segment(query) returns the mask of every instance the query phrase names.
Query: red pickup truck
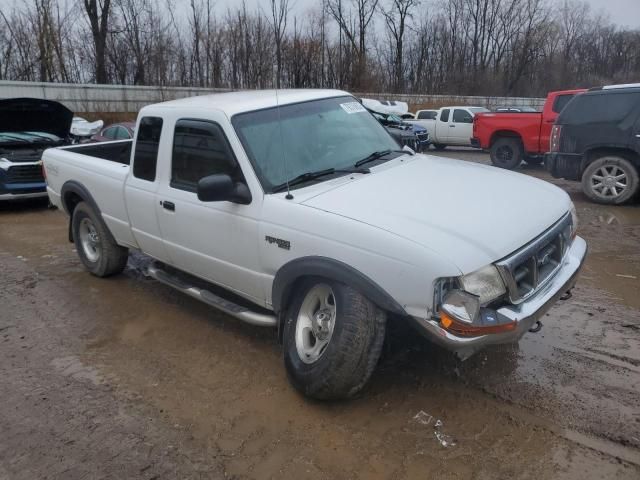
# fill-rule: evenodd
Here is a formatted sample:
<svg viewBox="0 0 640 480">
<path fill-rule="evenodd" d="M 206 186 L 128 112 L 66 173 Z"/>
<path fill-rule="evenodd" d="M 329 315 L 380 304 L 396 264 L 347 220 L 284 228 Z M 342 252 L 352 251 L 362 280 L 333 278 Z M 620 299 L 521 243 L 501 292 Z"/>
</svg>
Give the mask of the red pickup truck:
<svg viewBox="0 0 640 480">
<path fill-rule="evenodd" d="M 513 169 L 519 166 L 522 160 L 532 164 L 539 164 L 543 162 L 545 153 L 549 151 L 549 143 L 552 126 L 565 105 L 576 95 L 585 92 L 584 89 L 549 92 L 542 112 L 502 113 L 479 113 L 474 116 L 472 146 L 490 151 L 491 160 L 494 165 L 502 168 Z"/>
</svg>

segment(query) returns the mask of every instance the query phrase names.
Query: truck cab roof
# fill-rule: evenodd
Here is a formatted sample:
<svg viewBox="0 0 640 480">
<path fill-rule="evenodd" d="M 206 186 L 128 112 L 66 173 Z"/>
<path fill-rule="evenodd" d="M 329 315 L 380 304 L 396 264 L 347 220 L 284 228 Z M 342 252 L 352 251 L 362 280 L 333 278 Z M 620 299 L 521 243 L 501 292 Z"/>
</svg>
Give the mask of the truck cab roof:
<svg viewBox="0 0 640 480">
<path fill-rule="evenodd" d="M 331 89 L 284 89 L 280 90 L 243 91 L 213 94 L 180 99 L 165 102 L 144 107 L 142 111 L 161 108 L 191 108 L 216 109 L 224 112 L 230 117 L 238 113 L 260 110 L 278 106 L 334 97 L 351 96 L 348 92 Z"/>
</svg>

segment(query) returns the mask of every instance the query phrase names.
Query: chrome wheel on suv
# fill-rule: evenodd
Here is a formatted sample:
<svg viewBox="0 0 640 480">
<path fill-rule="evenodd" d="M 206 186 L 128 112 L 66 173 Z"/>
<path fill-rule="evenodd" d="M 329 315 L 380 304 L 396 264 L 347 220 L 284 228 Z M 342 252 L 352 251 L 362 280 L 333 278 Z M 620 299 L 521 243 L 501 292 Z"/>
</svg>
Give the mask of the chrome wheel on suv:
<svg viewBox="0 0 640 480">
<path fill-rule="evenodd" d="M 628 176 L 621 168 L 615 165 L 611 165 L 609 166 L 603 166 L 593 173 L 590 178 L 592 188 L 596 193 L 598 195 L 606 198 L 611 197 L 615 198 L 623 194 L 628 187 Z"/>
<path fill-rule="evenodd" d="M 624 158 L 615 156 L 607 156 L 598 159 L 589 164 L 583 173 L 582 182 L 584 193 L 591 199 L 599 203 L 608 204 L 621 204 L 631 199 L 638 192 L 638 172 L 631 162 Z"/>
</svg>

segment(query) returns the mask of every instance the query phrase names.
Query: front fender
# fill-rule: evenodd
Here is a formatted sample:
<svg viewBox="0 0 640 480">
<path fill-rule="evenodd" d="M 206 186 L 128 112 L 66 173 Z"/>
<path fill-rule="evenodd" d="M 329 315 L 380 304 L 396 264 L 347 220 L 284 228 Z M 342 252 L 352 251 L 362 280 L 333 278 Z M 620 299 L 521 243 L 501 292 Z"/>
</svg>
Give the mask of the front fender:
<svg viewBox="0 0 640 480">
<path fill-rule="evenodd" d="M 372 302 L 385 311 L 399 315 L 406 316 L 407 314 L 402 306 L 389 294 L 371 279 L 354 268 L 340 261 L 328 257 L 318 256 L 308 256 L 295 259 L 282 266 L 277 272 L 273 280 L 272 295 L 273 308 L 276 313 L 281 313 L 286 307 L 287 299 L 293 288 L 297 279 L 307 276 L 317 276 L 327 278 L 347 284 L 358 290 Z"/>
</svg>

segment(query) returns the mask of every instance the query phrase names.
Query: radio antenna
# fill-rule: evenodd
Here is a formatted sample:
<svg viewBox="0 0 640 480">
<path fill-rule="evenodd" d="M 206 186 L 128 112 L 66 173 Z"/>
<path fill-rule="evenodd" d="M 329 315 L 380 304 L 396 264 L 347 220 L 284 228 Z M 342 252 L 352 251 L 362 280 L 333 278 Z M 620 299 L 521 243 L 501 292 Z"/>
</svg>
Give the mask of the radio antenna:
<svg viewBox="0 0 640 480">
<path fill-rule="evenodd" d="M 275 89 L 276 102 L 277 116 L 281 147 L 282 154 L 285 173 L 287 179 L 286 180 L 287 193 L 285 197 L 287 200 L 291 200 L 294 198 L 290 191 L 289 181 L 288 176 L 288 172 L 284 142 L 283 130 L 281 120 L 279 99 L 278 92 L 278 88 Z"/>
</svg>

